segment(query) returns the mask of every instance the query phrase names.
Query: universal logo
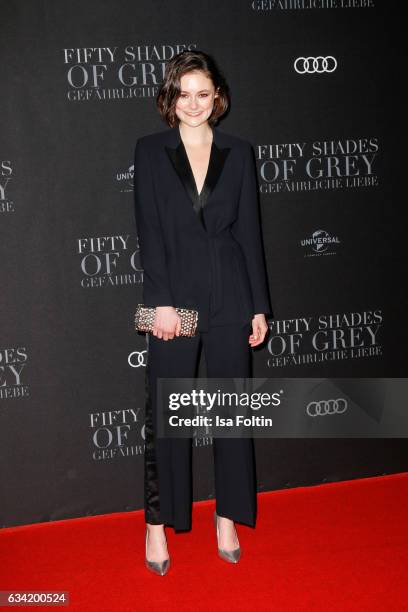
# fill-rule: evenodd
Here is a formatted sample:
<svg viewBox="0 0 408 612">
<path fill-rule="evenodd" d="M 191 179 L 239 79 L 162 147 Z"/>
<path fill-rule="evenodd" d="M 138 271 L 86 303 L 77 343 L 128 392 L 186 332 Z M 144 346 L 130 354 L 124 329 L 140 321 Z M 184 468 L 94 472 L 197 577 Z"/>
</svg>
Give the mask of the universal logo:
<svg viewBox="0 0 408 612">
<path fill-rule="evenodd" d="M 9 194 L 10 187 L 10 183 L 12 180 L 13 169 L 12 168 L 12 164 L 10 160 L 0 160 L 0 213 L 6 213 L 15 211 L 14 207 L 14 203 Z"/>
<path fill-rule="evenodd" d="M 93 413 L 89 414 L 92 440 L 93 454 L 93 459 L 100 461 L 108 460 L 118 458 L 139 456 L 144 454 L 145 426 L 141 408 L 123 409 Z"/>
<path fill-rule="evenodd" d="M 119 192 L 124 193 L 132 192 L 134 188 L 134 164 L 131 164 L 128 169 L 118 171 L 115 178 L 117 183 L 119 186 Z"/>
<path fill-rule="evenodd" d="M 301 246 L 307 249 L 308 253 L 305 253 L 304 257 L 313 257 L 325 255 L 335 255 L 336 251 L 333 247 L 340 245 L 340 239 L 336 236 L 331 236 L 326 230 L 315 230 L 310 238 L 301 239 Z"/>
<path fill-rule="evenodd" d="M 12 347 L 8 348 L 0 348 L 0 400 L 13 399 L 20 399 L 29 397 L 29 386 L 25 384 L 23 379 L 24 371 L 27 365 L 28 360 L 28 356 L 26 347 Z"/>
<path fill-rule="evenodd" d="M 136 46 L 130 45 L 123 47 L 95 47 L 65 48 L 61 50 L 63 63 L 66 73 L 67 88 L 66 95 L 68 101 L 73 102 L 104 101 L 117 101 L 135 99 L 155 98 L 162 83 L 167 62 L 184 49 L 194 49 L 197 44 L 182 45 L 158 44 Z"/>
<path fill-rule="evenodd" d="M 104 236 L 97 237 L 78 238 L 76 242 L 76 249 L 80 259 L 80 269 L 82 276 L 80 283 L 83 288 L 117 287 L 127 285 L 135 285 L 143 283 L 143 270 L 140 264 L 140 260 L 138 238 L 131 238 L 129 234 L 124 235 Z"/>
</svg>

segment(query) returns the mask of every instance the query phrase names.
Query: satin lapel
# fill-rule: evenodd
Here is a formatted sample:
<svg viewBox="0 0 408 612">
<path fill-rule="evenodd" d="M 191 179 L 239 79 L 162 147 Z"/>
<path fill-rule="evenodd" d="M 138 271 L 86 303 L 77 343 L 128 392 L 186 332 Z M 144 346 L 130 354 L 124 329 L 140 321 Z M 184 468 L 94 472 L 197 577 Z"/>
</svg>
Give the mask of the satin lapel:
<svg viewBox="0 0 408 612">
<path fill-rule="evenodd" d="M 172 164 L 184 187 L 193 207 L 204 229 L 206 229 L 203 214 L 203 209 L 208 203 L 208 201 L 215 188 L 223 169 L 225 161 L 230 151 L 230 147 L 222 148 L 217 145 L 217 133 L 215 129 L 213 131 L 213 139 L 208 168 L 203 187 L 200 194 L 198 194 L 194 176 L 188 158 L 186 151 L 177 127 L 173 133 L 177 143 L 176 147 L 164 146 Z"/>
</svg>

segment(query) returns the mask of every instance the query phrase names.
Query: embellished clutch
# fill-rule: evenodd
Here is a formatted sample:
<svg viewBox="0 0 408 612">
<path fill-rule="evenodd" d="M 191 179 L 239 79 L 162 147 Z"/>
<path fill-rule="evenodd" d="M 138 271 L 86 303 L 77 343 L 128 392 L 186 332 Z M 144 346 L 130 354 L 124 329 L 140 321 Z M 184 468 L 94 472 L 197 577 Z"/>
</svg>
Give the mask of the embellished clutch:
<svg viewBox="0 0 408 612">
<path fill-rule="evenodd" d="M 156 307 L 149 307 L 142 304 L 138 304 L 135 314 L 135 330 L 138 331 L 151 333 L 153 330 L 153 324 L 156 312 Z M 198 318 L 198 311 L 190 309 L 176 307 L 176 310 L 181 320 L 181 325 L 180 336 L 192 337 L 195 336 Z"/>
</svg>

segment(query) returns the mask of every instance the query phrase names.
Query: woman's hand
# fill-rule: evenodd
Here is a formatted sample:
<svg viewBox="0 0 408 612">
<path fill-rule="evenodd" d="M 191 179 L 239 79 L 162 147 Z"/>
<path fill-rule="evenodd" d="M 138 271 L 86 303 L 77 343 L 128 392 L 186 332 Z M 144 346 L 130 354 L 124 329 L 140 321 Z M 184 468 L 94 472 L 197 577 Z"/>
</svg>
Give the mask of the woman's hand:
<svg viewBox="0 0 408 612">
<path fill-rule="evenodd" d="M 156 312 L 153 327 L 153 335 L 164 340 L 173 339 L 175 335 L 179 337 L 181 329 L 181 319 L 174 307 L 170 306 L 161 306 L 156 308 Z"/>
<path fill-rule="evenodd" d="M 253 332 L 249 339 L 249 343 L 252 348 L 260 344 L 264 341 L 268 328 L 267 322 L 264 314 L 255 314 L 252 320 L 252 328 Z"/>
</svg>

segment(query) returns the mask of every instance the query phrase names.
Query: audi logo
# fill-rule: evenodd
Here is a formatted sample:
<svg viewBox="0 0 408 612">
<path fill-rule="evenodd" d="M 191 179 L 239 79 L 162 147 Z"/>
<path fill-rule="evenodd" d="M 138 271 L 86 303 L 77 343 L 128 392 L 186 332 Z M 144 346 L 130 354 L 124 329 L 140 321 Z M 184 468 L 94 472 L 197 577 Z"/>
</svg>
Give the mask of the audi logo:
<svg viewBox="0 0 408 612">
<path fill-rule="evenodd" d="M 298 57 L 294 63 L 294 67 L 297 73 L 301 74 L 322 73 L 326 72 L 329 73 L 333 72 L 337 67 L 337 60 L 332 56 L 328 56 L 324 57 L 322 56 L 312 57 Z"/>
<path fill-rule="evenodd" d="M 309 416 L 313 417 L 344 413 L 347 409 L 347 401 L 343 398 L 339 398 L 337 399 L 322 400 L 317 402 L 315 401 L 309 403 L 306 408 L 306 411 Z"/>
<path fill-rule="evenodd" d="M 130 353 L 128 358 L 128 362 L 131 367 L 137 368 L 142 366 L 146 366 L 144 356 L 147 352 L 147 350 L 142 350 L 144 351 L 134 351 Z M 137 364 L 133 363 L 133 356 L 137 356 Z"/>
</svg>

